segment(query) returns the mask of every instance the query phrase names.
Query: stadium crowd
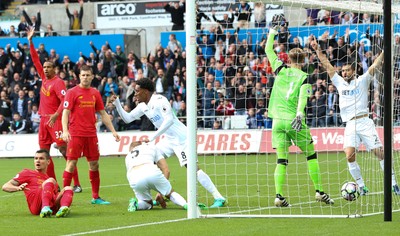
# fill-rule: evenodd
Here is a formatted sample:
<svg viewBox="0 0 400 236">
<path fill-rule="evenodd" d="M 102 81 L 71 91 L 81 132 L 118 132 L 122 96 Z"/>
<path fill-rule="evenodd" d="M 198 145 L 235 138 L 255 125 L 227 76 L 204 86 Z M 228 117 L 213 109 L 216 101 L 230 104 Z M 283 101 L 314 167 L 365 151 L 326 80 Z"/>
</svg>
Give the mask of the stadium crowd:
<svg viewBox="0 0 400 236">
<path fill-rule="evenodd" d="M 246 11 L 247 19 L 237 18 L 241 16 L 241 12 L 233 12 L 218 20 L 213 14 L 208 20 L 214 19 L 215 24 L 206 31 L 204 27 L 200 25 L 197 56 L 197 84 L 198 88 L 197 99 L 198 127 L 217 129 L 230 128 L 221 124 L 227 122 L 229 116 L 238 115 L 247 116 L 247 125 L 249 129 L 271 128 L 273 122 L 268 116 L 269 97 L 273 87 L 275 75 L 265 54 L 266 34 L 258 44 L 252 44 L 251 34 L 247 32 L 247 40 L 237 40 L 242 28 L 247 27 L 251 11 Z M 78 61 L 72 62 L 67 54 L 61 59 L 55 49 L 50 49 L 41 43 L 37 49 L 41 62 L 49 60 L 56 64 L 56 74 L 64 80 L 68 89 L 79 84 L 79 69 L 84 65 L 92 66 L 95 76 L 91 86 L 101 91 L 106 109 L 116 130 L 120 131 L 133 129 L 154 130 L 153 126 L 147 118 L 127 124 L 122 121 L 112 104 L 107 101 L 113 93 L 118 94 L 125 110 L 130 112 L 136 105 L 133 98 L 136 81 L 146 76 L 154 81 L 157 93 L 166 96 L 178 117 L 185 122 L 186 112 L 186 52 L 172 31 L 166 48 L 156 44 L 154 51 L 143 57 L 131 50 L 123 51 L 122 45 L 111 45 L 106 42 L 102 45 L 87 45 L 94 50 L 88 55 L 76 52 L 80 56 Z M 17 44 L 15 50 L 12 44 L 0 45 L 0 132 L 4 134 L 11 133 L 15 134 L 37 132 L 40 120 L 38 112 L 41 81 L 31 59 L 28 44 Z M 275 42 L 275 49 L 281 61 L 288 63 L 288 50 L 301 47 L 307 55 L 303 70 L 309 73 L 316 80 L 307 107 L 307 124 L 311 127 L 329 127 L 342 125 L 339 113 L 337 92 L 317 58 L 310 44 L 314 36 L 310 35 L 309 40 L 301 45 L 298 37 L 293 37 L 288 29 L 288 22 L 284 21 Z M 359 74 L 365 72 L 383 48 L 383 39 L 379 31 L 371 32 L 364 32 L 371 41 L 370 50 L 366 50 L 365 44 L 356 42 L 350 43 L 349 30 L 344 35 L 330 34 L 327 30 L 317 41 L 328 57 L 339 73 L 344 62 L 357 61 Z M 381 18 L 374 16 L 312 9 L 308 9 L 305 25 L 366 23 L 379 22 Z M 40 28 L 40 13 L 30 18 L 25 12 L 18 27 L 11 28 L 9 34 L 0 33 L 1 37 L 24 37 L 24 31 L 28 26 Z M 379 120 L 381 115 L 379 83 L 375 83 L 371 88 L 370 98 L 374 119 Z M 74 21 L 74 17 L 81 17 L 77 10 L 72 14 L 67 13 L 70 25 L 71 34 L 83 27 Z M 396 61 L 395 67 L 400 68 L 400 38 L 396 35 L 395 44 Z M 234 33 L 224 31 L 231 26 L 235 16 L 239 23 Z M 257 16 L 256 26 L 265 27 L 265 12 L 263 16 Z M 92 22 L 91 28 L 86 30 L 88 35 L 100 33 Z M 45 37 L 57 36 L 49 23 Z M 98 132 L 107 132 L 106 128 L 99 118 L 98 125 Z M 395 105 L 400 106 L 399 93 L 395 91 Z M 400 122 L 400 113 L 395 111 L 395 120 Z M 255 8 L 253 14 L 260 14 Z M 247 6 L 239 6 L 242 11 Z M 36 3 L 31 0 L 26 3 Z M 398 88 L 398 79 L 395 84 Z M 68 13 L 68 2 L 66 6 Z"/>
</svg>

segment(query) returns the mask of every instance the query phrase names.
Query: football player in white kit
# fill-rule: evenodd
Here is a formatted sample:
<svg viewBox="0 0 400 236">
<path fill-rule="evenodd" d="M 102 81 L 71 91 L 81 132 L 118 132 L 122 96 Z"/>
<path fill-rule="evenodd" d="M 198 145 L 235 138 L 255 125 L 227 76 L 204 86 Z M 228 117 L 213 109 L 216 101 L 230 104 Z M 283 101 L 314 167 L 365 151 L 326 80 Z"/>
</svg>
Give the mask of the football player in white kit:
<svg viewBox="0 0 400 236">
<path fill-rule="evenodd" d="M 368 150 L 373 152 L 378 160 L 383 171 L 384 165 L 383 146 L 376 130 L 373 120 L 369 118 L 368 97 L 369 91 L 369 87 L 374 78 L 373 76 L 375 71 L 383 62 L 383 52 L 376 58 L 373 64 L 369 67 L 367 72 L 357 78 L 356 72 L 355 62 L 350 62 L 342 66 L 342 76 L 339 76 L 327 58 L 320 49 L 315 39 L 311 45 L 316 52 L 318 57 L 338 91 L 339 97 L 340 114 L 342 119 L 346 124 L 344 142 L 344 150 L 347 159 L 349 171 L 359 187 L 361 195 L 366 195 L 369 191 L 364 182 L 359 165 L 356 161 L 356 151 L 362 142 Z M 393 190 L 396 195 L 400 195 L 400 190 L 396 181 L 394 170 L 392 168 L 392 180 Z"/>
<path fill-rule="evenodd" d="M 153 208 L 153 202 L 150 190 L 156 191 L 170 200 L 177 205 L 187 209 L 187 202 L 181 195 L 173 190 L 171 185 L 167 178 L 169 178 L 169 171 L 167 163 L 163 156 L 158 153 L 154 144 L 150 143 L 143 143 L 139 141 L 131 143 L 128 153 L 125 160 L 128 182 L 135 193 L 136 197 L 131 199 L 127 210 L 131 212 L 138 210 L 148 210 Z M 161 206 L 165 207 L 165 202 L 161 202 Z M 202 204 L 198 205 L 202 208 L 206 207 Z"/>
<path fill-rule="evenodd" d="M 185 125 L 180 121 L 176 117 L 169 102 L 164 95 L 154 94 L 155 89 L 153 81 L 147 78 L 142 78 L 136 82 L 134 98 L 140 103 L 130 112 L 128 114 L 123 108 L 117 96 L 113 95 L 110 97 L 110 101 L 115 105 L 119 114 L 125 123 L 129 123 L 145 115 L 147 116 L 157 129 L 153 136 L 144 142 L 151 142 L 162 135 L 166 136 L 156 144 L 157 149 L 161 154 L 167 158 L 174 154 L 178 157 L 181 167 L 187 166 L 187 159 L 186 155 L 187 151 L 187 139 L 186 135 L 187 129 Z M 227 201 L 220 193 L 208 175 L 197 166 L 197 178 L 200 183 L 208 192 L 212 194 L 214 198 L 214 203 L 209 207 L 214 208 L 223 207 Z"/>
</svg>

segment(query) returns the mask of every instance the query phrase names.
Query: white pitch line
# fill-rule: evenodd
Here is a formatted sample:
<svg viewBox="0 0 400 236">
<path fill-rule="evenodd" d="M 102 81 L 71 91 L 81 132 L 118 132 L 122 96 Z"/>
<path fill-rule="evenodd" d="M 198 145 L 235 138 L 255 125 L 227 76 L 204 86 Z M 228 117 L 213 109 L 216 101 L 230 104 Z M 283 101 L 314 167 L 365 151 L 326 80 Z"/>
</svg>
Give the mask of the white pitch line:
<svg viewBox="0 0 400 236">
<path fill-rule="evenodd" d="M 62 236 L 73 236 L 82 235 L 99 233 L 111 231 L 121 230 L 126 229 L 143 227 L 147 226 L 163 224 L 170 223 L 178 222 L 188 220 L 187 218 L 181 218 L 183 219 L 169 220 L 165 221 L 155 222 L 148 223 L 135 225 L 125 226 L 118 227 L 105 229 L 90 231 L 83 232 L 70 234 L 64 235 Z"/>
</svg>

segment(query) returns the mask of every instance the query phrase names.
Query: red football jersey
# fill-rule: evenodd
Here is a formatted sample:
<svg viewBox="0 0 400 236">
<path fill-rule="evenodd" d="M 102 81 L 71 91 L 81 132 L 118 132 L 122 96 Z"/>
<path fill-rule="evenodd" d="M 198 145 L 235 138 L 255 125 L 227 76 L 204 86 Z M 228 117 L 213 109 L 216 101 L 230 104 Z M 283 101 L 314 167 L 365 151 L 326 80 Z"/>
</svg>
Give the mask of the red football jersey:
<svg viewBox="0 0 400 236">
<path fill-rule="evenodd" d="M 93 88 L 81 88 L 80 86 L 76 86 L 75 88 L 69 89 L 65 98 L 64 105 L 64 109 L 67 109 L 71 111 L 69 119 L 69 132 L 71 136 L 78 136 L 93 137 L 97 135 L 96 130 L 96 112 L 104 109 L 104 105 L 99 91 Z"/>
<path fill-rule="evenodd" d="M 56 111 L 60 114 L 58 118 L 61 119 L 61 115 L 63 108 L 63 103 L 66 92 L 66 87 L 64 81 L 56 75 L 52 79 L 48 80 L 45 75 L 43 68 L 33 44 L 33 42 L 30 46 L 30 51 L 33 62 L 37 71 L 39 75 L 42 80 L 42 85 L 40 91 L 40 99 L 39 114 L 42 116 L 46 116 L 54 114 Z"/>
<path fill-rule="evenodd" d="M 25 196 L 29 199 L 29 196 L 36 193 L 41 191 L 42 189 L 42 183 L 50 177 L 47 174 L 38 172 L 38 171 L 28 169 L 24 169 L 12 179 L 19 182 L 19 184 L 27 183 L 26 189 L 24 191 Z"/>
</svg>

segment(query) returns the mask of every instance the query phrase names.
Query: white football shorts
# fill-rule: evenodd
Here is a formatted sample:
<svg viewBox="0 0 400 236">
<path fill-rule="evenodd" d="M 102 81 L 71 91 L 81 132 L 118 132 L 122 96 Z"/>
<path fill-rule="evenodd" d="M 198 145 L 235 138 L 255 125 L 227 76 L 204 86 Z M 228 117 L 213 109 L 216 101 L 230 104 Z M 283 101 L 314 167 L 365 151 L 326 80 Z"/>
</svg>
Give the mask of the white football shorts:
<svg viewBox="0 0 400 236">
<path fill-rule="evenodd" d="M 166 158 L 170 157 L 171 156 L 175 153 L 175 154 L 179 160 L 181 168 L 187 164 L 187 155 L 186 157 L 187 150 L 187 146 L 186 142 L 182 143 L 179 143 L 178 139 L 174 139 L 166 138 L 165 137 L 159 141 L 156 145 L 157 150 Z"/>
<path fill-rule="evenodd" d="M 145 201 L 152 200 L 152 196 L 150 190 L 156 191 L 160 193 L 164 196 L 172 192 L 172 187 L 170 183 L 165 177 L 162 173 L 160 169 L 155 165 L 144 165 L 135 168 L 130 171 L 127 176 L 130 186 L 133 190 L 138 200 L 141 200 Z"/>
<path fill-rule="evenodd" d="M 354 120 L 351 120 L 346 123 L 344 142 L 343 148 L 354 147 L 358 150 L 361 143 L 362 142 L 368 151 L 378 148 L 383 147 L 379 137 L 374 124 L 373 120 L 367 117 L 366 117 Z"/>
</svg>

